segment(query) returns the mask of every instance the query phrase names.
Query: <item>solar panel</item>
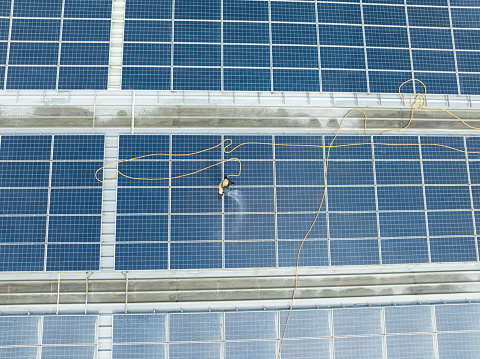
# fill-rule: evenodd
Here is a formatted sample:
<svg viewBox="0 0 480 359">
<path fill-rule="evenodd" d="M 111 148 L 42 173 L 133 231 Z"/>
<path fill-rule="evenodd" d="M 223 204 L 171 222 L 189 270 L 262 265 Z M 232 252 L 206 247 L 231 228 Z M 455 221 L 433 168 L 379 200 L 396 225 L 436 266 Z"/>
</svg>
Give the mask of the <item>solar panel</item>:
<svg viewBox="0 0 480 359">
<path fill-rule="evenodd" d="M 3 74 L 2 89 L 58 89 L 64 90 L 79 89 L 106 89 L 107 87 L 112 0 L 91 1 L 52 0 L 33 2 L 29 0 L 19 0 L 14 2 L 2 2 L 0 13 L 0 41 L 4 41 L 0 47 L 3 51 L 3 64 L 7 64 L 7 69 L 1 69 Z M 99 67 L 88 67 L 94 65 Z"/>
<path fill-rule="evenodd" d="M 42 358 L 61 358 L 68 357 L 95 358 L 97 350 L 97 325 L 98 317 L 89 315 L 73 316 L 60 316 L 9 316 L 0 318 L 0 358 L 34 358 L 39 357 L 40 353 Z"/>
<path fill-rule="evenodd" d="M 43 271 L 92 270 L 99 269 L 102 189 L 100 182 L 96 181 L 93 175 L 103 162 L 104 136 L 80 136 L 57 135 L 53 136 L 1 136 L 0 141 L 0 190 L 1 196 L 0 225 L 0 254 L 1 260 L 0 271 Z"/>
<path fill-rule="evenodd" d="M 327 167 L 324 144 L 330 145 L 333 136 L 215 136 L 176 135 L 170 136 L 120 135 L 119 158 L 126 159 L 141 156 L 138 160 L 124 162 L 119 165 L 120 172 L 139 179 L 118 178 L 116 269 L 165 269 L 283 267 L 295 266 L 300 244 L 315 218 L 323 196 L 325 178 L 324 171 L 328 166 L 326 193 L 320 213 L 302 248 L 299 264 L 305 266 L 387 264 L 477 261 L 476 240 L 478 221 L 474 218 L 480 202 L 478 155 L 460 152 L 451 149 L 478 151 L 478 141 L 473 137 L 383 136 L 340 136 L 333 142 Z M 225 174 L 237 174 L 240 166 L 235 156 L 242 162 L 242 172 L 238 178 L 230 177 L 235 182 L 222 198 L 217 195 L 217 185 Z M 149 181 L 144 178 L 164 178 L 186 175 L 223 161 L 229 161 L 190 176 Z M 35 224 L 32 224 L 32 238 L 36 237 Z M 224 140 L 225 153 L 219 145 Z M 214 148 L 208 151 L 196 153 L 207 148 Z M 146 156 L 153 153 L 162 155 Z"/>
<path fill-rule="evenodd" d="M 307 308 L 291 312 L 281 351 L 281 358 L 331 358 L 331 352 L 335 353 L 335 358 L 381 358 L 386 353 L 389 358 L 404 358 L 406 353 L 411 358 L 433 358 L 437 352 L 443 357 L 451 358 L 456 357 L 474 358 L 478 349 L 479 323 L 478 304 L 390 306 L 331 309 Z M 267 311 L 203 312 L 159 314 L 127 314 L 113 315 L 113 358 L 125 358 L 129 355 L 134 358 L 163 358 L 169 352 L 169 357 L 180 358 L 223 358 L 225 353 L 228 358 L 268 358 L 277 356 L 288 314 L 288 310 L 265 310 Z"/>
</svg>

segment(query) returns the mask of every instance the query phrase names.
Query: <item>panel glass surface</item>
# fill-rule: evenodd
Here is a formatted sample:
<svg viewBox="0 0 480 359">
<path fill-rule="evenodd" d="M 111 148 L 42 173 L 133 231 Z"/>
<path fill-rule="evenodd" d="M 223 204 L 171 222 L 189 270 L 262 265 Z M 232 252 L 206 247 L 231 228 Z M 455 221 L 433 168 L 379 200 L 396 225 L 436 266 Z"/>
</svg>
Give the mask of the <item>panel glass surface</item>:
<svg viewBox="0 0 480 359">
<path fill-rule="evenodd" d="M 102 191 L 101 184 L 94 176 L 96 170 L 102 166 L 104 151 L 104 136 L 95 136 L 57 135 L 53 136 L 1 136 L 0 141 L 0 190 L 1 196 L 0 225 L 0 271 L 40 271 L 95 270 L 99 269 Z M 100 170 L 99 179 L 103 175 Z"/>
<path fill-rule="evenodd" d="M 476 223 L 474 210 L 480 209 L 480 163 L 474 154 L 468 155 L 445 147 L 473 151 L 479 148 L 475 137 L 361 136 L 338 136 L 332 144 L 327 167 L 324 144 L 330 145 L 333 136 L 270 136 L 120 135 L 119 155 L 123 159 L 141 157 L 118 165 L 121 172 L 138 179 L 118 178 L 116 234 L 116 269 L 194 269 L 219 268 L 294 267 L 301 242 L 309 230 L 299 258 L 299 266 L 321 266 L 393 264 L 478 261 L 477 244 L 478 213 Z M 233 184 L 224 190 L 225 196 L 218 196 L 218 185 L 224 176 L 238 174 L 241 165 L 240 177 L 229 177 Z M 31 222 L 31 241 L 37 240 L 39 222 Z"/>
</svg>

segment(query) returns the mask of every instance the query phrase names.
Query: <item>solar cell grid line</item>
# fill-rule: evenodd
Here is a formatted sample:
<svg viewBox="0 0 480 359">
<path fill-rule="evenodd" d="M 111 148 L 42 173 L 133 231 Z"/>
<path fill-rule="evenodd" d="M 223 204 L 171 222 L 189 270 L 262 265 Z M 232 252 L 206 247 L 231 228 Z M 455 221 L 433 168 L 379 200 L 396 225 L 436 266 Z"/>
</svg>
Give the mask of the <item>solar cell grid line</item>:
<svg viewBox="0 0 480 359">
<path fill-rule="evenodd" d="M 378 192 L 378 188 L 376 179 L 375 156 L 375 148 L 374 143 L 373 136 L 370 137 L 371 145 L 372 156 L 373 170 L 374 185 L 375 203 L 375 208 L 377 220 L 377 233 L 378 237 L 379 259 L 379 265 L 383 264 L 382 257 L 382 244 L 380 230 L 379 205 Z M 382 321 L 382 325 L 384 325 L 384 321 L 383 319 Z M 384 320 L 384 312 L 383 314 L 383 318 Z"/>
<path fill-rule="evenodd" d="M 56 84 L 55 89 L 59 90 L 59 80 L 60 68 L 61 60 L 62 42 L 63 22 L 64 15 L 65 9 L 65 0 L 61 0 L 61 14 L 59 40 L 58 50 L 57 59 L 57 65 Z"/>
<path fill-rule="evenodd" d="M 427 238 L 428 254 L 428 263 L 432 263 L 432 257 L 430 241 L 430 231 L 429 224 L 427 207 L 426 192 L 425 180 L 423 164 L 423 149 L 421 145 L 418 147 L 419 151 L 420 166 L 421 174 L 421 179 L 423 195 L 423 201 L 425 218 L 426 234 Z M 417 135 L 418 141 L 418 143 L 421 143 L 421 137 Z"/>
<path fill-rule="evenodd" d="M 11 0 L 10 6 L 9 19 L 8 33 L 7 46 L 7 50 L 5 62 L 5 69 L 3 83 L 1 87 L 1 88 L 5 90 L 7 85 L 7 78 L 9 66 L 8 67 L 9 60 L 11 43 L 12 31 L 13 16 L 14 0 Z"/>
<path fill-rule="evenodd" d="M 467 144 L 467 137 L 463 137 L 464 143 L 464 149 L 466 152 L 466 157 L 468 180 L 469 187 L 470 201 L 474 224 L 474 232 L 476 256 L 476 260 L 479 261 L 480 259 L 480 255 L 478 243 L 478 236 L 476 222 L 477 220 L 475 214 L 474 196 L 473 195 L 471 179 L 470 171 L 469 150 Z"/>
<path fill-rule="evenodd" d="M 364 52 L 366 75 L 366 80 L 367 92 L 370 93 L 369 69 L 367 51 L 366 40 L 365 25 L 364 6 L 360 1 L 360 10 L 361 18 L 362 30 L 363 44 Z"/>
</svg>

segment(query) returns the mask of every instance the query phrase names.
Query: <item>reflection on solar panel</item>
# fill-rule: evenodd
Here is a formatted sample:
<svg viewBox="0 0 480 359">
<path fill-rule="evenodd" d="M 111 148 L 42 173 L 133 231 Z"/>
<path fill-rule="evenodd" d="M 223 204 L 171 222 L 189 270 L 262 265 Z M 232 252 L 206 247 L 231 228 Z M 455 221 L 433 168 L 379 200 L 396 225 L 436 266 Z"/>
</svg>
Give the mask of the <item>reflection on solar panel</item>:
<svg viewBox="0 0 480 359">
<path fill-rule="evenodd" d="M 104 149 L 104 136 L 78 136 L 57 135 L 53 136 L 0 136 L 0 271 L 43 271 L 94 270 L 99 269 L 102 188 L 92 175 L 103 163 Z"/>
<path fill-rule="evenodd" d="M 387 358 L 434 358 L 437 351 L 436 345 L 437 339 L 440 358 L 475 358 L 480 349 L 480 304 L 461 304 L 457 305 L 413 306 L 294 310 L 290 317 L 281 354 L 283 358 L 305 359 L 310 358 L 382 358 L 386 346 Z M 113 316 L 113 358 L 166 358 L 167 349 L 170 357 L 186 359 L 195 358 L 276 358 L 288 311 L 226 312 L 158 314 L 130 314 Z"/>
<path fill-rule="evenodd" d="M 429 92 L 445 94 L 480 94 L 480 70 L 479 63 L 480 6 L 478 2 L 434 1 L 427 2 L 405 1 L 351 0 L 336 4 L 329 1 L 205 0 L 197 1 L 194 8 L 189 7 L 187 0 L 154 2 L 145 0 L 126 0 L 123 89 L 186 90 L 272 91 L 397 92 L 399 84 L 414 77 L 426 83 Z M 404 90 L 412 91 L 414 87 L 410 84 Z"/>
<path fill-rule="evenodd" d="M 79 1 L 45 0 L 40 2 L 28 0 L 4 0 L 1 5 L 0 14 L 0 73 L 1 89 L 107 89 L 107 84 L 112 0 L 89 0 Z"/>
<path fill-rule="evenodd" d="M 98 316 L 83 315 L 81 316 L 12 316 L 0 318 L 0 358 L 39 358 L 41 353 L 41 358 L 94 358 L 97 351 L 97 326 Z"/>
<path fill-rule="evenodd" d="M 224 175 L 239 173 L 238 161 L 230 161 L 188 177 L 153 181 L 128 179 L 121 176 L 118 180 L 117 209 L 116 270 L 271 267 L 295 267 L 299 245 L 315 217 L 323 195 L 326 149 L 311 147 L 284 147 L 279 144 L 326 145 L 333 141 L 331 136 L 183 136 L 178 135 L 138 136 L 122 135 L 120 139 L 119 158 L 123 159 L 156 153 L 161 154 L 119 164 L 119 170 L 128 176 L 140 178 L 166 178 L 192 172 L 235 156 L 242 161 L 242 175 L 234 179 L 235 184 L 224 197 L 217 196 L 217 186 Z M 333 145 L 356 144 L 352 146 L 332 148 L 329 159 L 326 197 L 316 223 L 303 246 L 299 264 L 305 266 L 387 264 L 478 261 L 477 236 L 480 220 L 480 163 L 478 154 L 467 154 L 435 145 L 449 146 L 464 151 L 478 151 L 480 140 L 476 137 L 380 136 L 340 136 Z M 213 146 L 231 137 L 234 146 L 246 142 L 262 142 L 268 145 L 246 144 L 229 154 L 222 152 L 220 147 L 191 157 L 168 155 L 189 153 Z"/>
</svg>

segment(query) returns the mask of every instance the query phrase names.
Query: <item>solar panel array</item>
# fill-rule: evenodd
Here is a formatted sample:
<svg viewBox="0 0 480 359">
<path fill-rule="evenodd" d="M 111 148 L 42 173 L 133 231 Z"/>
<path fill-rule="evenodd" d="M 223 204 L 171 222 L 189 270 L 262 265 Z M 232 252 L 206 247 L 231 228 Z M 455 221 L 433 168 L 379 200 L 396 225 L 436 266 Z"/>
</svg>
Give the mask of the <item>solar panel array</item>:
<svg viewBox="0 0 480 359">
<path fill-rule="evenodd" d="M 480 5 L 477 1 L 461 0 L 359 0 L 332 1 L 200 0 L 193 7 L 189 0 L 162 1 L 126 0 L 122 89 L 177 90 L 273 91 L 377 92 L 382 93 L 397 92 L 400 84 L 408 79 L 417 78 L 425 83 L 429 93 L 450 94 L 480 94 Z M 412 92 L 413 88 L 411 83 L 403 89 Z"/>
<path fill-rule="evenodd" d="M 112 0 L 44 0 L 40 1 L 24 0 L 3 0 L 0 5 L 0 84 L 2 89 L 107 89 Z"/>
<path fill-rule="evenodd" d="M 121 135 L 119 142 L 119 160 L 152 154 L 163 154 L 120 163 L 119 170 L 132 178 L 169 178 L 192 172 L 234 157 L 242 161 L 241 177 L 231 178 L 235 183 L 224 197 L 218 196 L 217 187 L 224 175 L 238 174 L 239 162 L 232 160 L 191 176 L 167 180 L 134 180 L 122 176 L 118 177 L 115 266 L 117 270 L 283 267 L 295 266 L 300 243 L 314 219 L 322 198 L 327 161 L 325 148 L 279 146 L 284 144 L 325 146 L 331 144 L 332 136 L 144 135 Z M 316 223 L 302 248 L 299 266 L 328 266 L 478 261 L 478 234 L 480 223 L 480 155 L 461 151 L 479 152 L 480 139 L 476 137 L 384 136 L 338 136 L 329 155 L 326 196 Z M 229 149 L 246 142 L 265 143 L 244 145 L 229 154 L 222 151 L 224 145 L 192 156 L 181 156 L 218 145 L 227 138 L 233 142 Z"/>
<path fill-rule="evenodd" d="M 0 271 L 62 271 L 99 270 L 102 193 L 101 183 L 94 179 L 95 170 L 103 165 L 104 151 L 104 136 L 44 135 L 46 136 L 0 136 Z"/>
<path fill-rule="evenodd" d="M 82 315 L 80 316 L 4 316 L 0 317 L 0 358 L 4 359 L 19 358 L 29 359 L 42 358 L 78 358 L 91 359 L 96 358 L 97 346 L 97 326 L 98 316 Z"/>
<path fill-rule="evenodd" d="M 377 307 L 359 308 L 294 310 L 290 317 L 281 354 L 282 359 L 293 358 L 298 359 L 309 358 L 328 359 L 359 358 L 477 358 L 480 350 L 480 304 L 461 304 L 455 305 Z M 208 359 L 221 358 L 276 358 L 288 314 L 287 310 L 267 311 L 152 314 L 136 314 L 114 315 L 113 326 L 113 359 L 154 358 Z"/>
</svg>

